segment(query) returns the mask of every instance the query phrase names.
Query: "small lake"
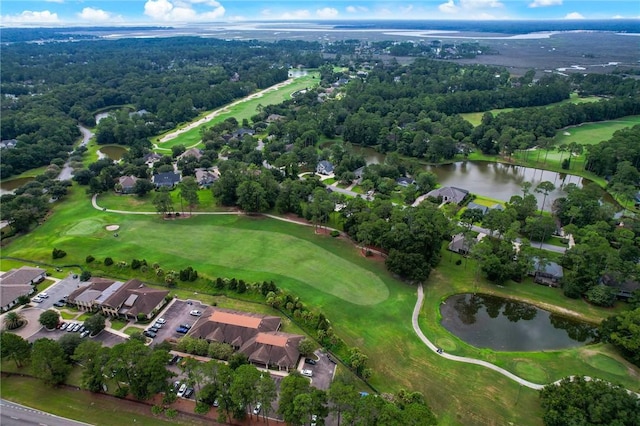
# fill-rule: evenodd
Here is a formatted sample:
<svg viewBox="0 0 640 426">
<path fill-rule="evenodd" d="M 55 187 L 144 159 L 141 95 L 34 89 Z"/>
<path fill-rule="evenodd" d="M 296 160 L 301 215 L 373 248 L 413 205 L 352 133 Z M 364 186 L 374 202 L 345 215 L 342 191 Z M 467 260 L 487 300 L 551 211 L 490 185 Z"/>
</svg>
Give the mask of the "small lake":
<svg viewBox="0 0 640 426">
<path fill-rule="evenodd" d="M 97 151 L 99 159 L 105 158 L 105 157 L 110 159 L 114 161 L 119 161 L 124 155 L 127 151 L 127 149 L 123 147 L 115 145 L 107 145 L 102 147 Z"/>
<path fill-rule="evenodd" d="M 544 210 L 548 211 L 555 199 L 566 196 L 565 191 L 561 188 L 570 183 L 576 184 L 579 188 L 591 182 L 579 176 L 507 164 L 479 161 L 459 161 L 454 163 L 442 165 L 426 166 L 425 169 L 432 172 L 437 176 L 439 184 L 443 186 L 453 186 L 465 189 L 475 194 L 508 202 L 513 195 L 522 195 L 522 184 L 527 181 L 532 183 L 531 193 L 537 198 L 539 209 L 544 199 L 544 195 L 533 191 L 540 182 L 547 181 L 552 182 L 557 188 L 546 197 Z M 355 152 L 363 155 L 367 164 L 380 164 L 385 162 L 385 155 L 380 153 L 369 147 L 353 146 Z M 603 192 L 603 198 L 608 202 L 616 205 L 609 195 Z"/>
<path fill-rule="evenodd" d="M 469 344 L 479 348 L 488 348 L 499 351 L 534 351 L 563 349 L 580 346 L 593 341 L 596 329 L 592 325 L 554 314 L 531 305 L 499 297 L 479 294 L 460 294 L 449 297 L 440 307 L 443 326 L 450 332 Z"/>
<path fill-rule="evenodd" d="M 23 177 L 21 178 L 16 178 L 8 180 L 2 181 L 0 183 L 0 195 L 8 194 L 13 193 L 14 190 L 34 180 L 34 177 Z"/>
</svg>

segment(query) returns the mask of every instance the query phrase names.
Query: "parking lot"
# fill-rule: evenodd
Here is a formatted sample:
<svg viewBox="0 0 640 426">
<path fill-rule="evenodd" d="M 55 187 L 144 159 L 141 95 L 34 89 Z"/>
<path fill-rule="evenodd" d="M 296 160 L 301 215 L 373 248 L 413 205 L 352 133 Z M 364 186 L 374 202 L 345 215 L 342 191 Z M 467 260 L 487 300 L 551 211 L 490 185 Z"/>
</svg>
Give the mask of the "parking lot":
<svg viewBox="0 0 640 426">
<path fill-rule="evenodd" d="M 178 339 L 184 335 L 175 330 L 182 324 L 188 324 L 192 327 L 200 317 L 190 315 L 190 310 L 197 310 L 204 312 L 208 306 L 198 301 L 184 300 L 175 299 L 173 303 L 168 306 L 163 312 L 156 316 L 156 319 L 160 318 L 164 318 L 166 322 L 158 332 L 154 339 L 154 343 L 160 343 L 168 339 Z"/>
<path fill-rule="evenodd" d="M 332 382 L 336 367 L 336 364 L 330 361 L 328 356 L 325 352 L 317 351 L 310 358 L 316 360 L 316 364 L 312 365 L 305 363 L 305 359 L 302 358 L 298 367 L 298 370 L 307 369 L 312 371 L 313 375 L 311 379 L 311 385 L 319 389 L 327 390 Z"/>
<path fill-rule="evenodd" d="M 125 338 L 104 330 L 95 337 L 85 337 L 85 339 L 89 339 L 97 341 L 105 346 L 112 347 L 117 344 L 125 342 Z M 67 332 L 67 329 L 63 330 L 57 329 L 49 331 L 44 328 L 42 329 L 28 338 L 27 340 L 31 342 L 41 338 L 48 338 L 56 341 L 65 334 L 81 334 L 78 332 Z M 64 321 L 67 323 L 82 324 L 78 321 Z"/>
<path fill-rule="evenodd" d="M 57 283 L 50 286 L 44 291 L 48 294 L 48 298 L 43 299 L 41 303 L 31 303 L 41 309 L 46 310 L 54 307 L 54 303 L 55 303 L 67 296 L 82 285 L 88 285 L 88 283 L 81 283 L 79 278 L 73 278 L 73 274 L 69 274 L 66 278 L 62 279 Z"/>
</svg>

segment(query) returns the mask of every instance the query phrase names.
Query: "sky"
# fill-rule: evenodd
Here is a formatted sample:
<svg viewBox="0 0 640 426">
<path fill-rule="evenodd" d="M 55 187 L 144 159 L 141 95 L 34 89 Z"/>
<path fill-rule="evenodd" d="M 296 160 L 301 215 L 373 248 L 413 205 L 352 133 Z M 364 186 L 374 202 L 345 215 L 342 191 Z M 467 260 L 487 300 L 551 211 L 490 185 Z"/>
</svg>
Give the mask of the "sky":
<svg viewBox="0 0 640 426">
<path fill-rule="evenodd" d="M 411 20 L 514 20 L 531 19 L 535 20 L 590 19 L 640 19 L 640 1 L 636 0 L 421 0 L 415 1 L 389 0 L 184 0 L 1 0 L 0 5 L 0 23 L 4 26 L 48 26 L 71 25 L 104 26 L 131 25 L 173 25 L 187 23 L 261 21 L 362 20 L 398 19 Z"/>
</svg>

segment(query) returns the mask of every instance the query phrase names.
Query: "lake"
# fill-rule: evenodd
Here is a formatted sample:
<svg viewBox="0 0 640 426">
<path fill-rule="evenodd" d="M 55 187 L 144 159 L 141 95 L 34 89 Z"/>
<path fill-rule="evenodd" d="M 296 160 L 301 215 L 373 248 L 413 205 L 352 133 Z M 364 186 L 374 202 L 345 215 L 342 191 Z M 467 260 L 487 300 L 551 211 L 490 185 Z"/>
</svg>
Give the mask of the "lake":
<svg viewBox="0 0 640 426">
<path fill-rule="evenodd" d="M 34 180 L 34 177 L 21 177 L 3 181 L 0 182 L 0 195 L 8 194 L 13 193 L 14 190 Z"/>
<path fill-rule="evenodd" d="M 450 332 L 469 344 L 479 348 L 488 348 L 499 351 L 531 351 L 554 350 L 580 346 L 593 341 L 595 336 L 595 326 L 569 318 L 557 315 L 528 304 L 490 295 L 476 294 L 458 294 L 448 298 L 441 305 L 442 325 Z"/>
<path fill-rule="evenodd" d="M 107 145 L 101 147 L 98 151 L 99 160 L 106 157 L 114 161 L 119 161 L 127 151 L 127 149 L 123 147 L 115 145 Z"/>
<path fill-rule="evenodd" d="M 433 172 L 437 177 L 439 184 L 443 186 L 453 186 L 465 189 L 474 194 L 508 202 L 513 195 L 522 195 L 522 184 L 527 181 L 532 183 L 531 193 L 537 198 L 539 208 L 544 200 L 544 195 L 533 191 L 540 182 L 547 181 L 552 182 L 557 188 L 546 197 L 544 210 L 548 211 L 554 200 L 566 196 L 563 186 L 572 183 L 580 187 L 590 182 L 590 181 L 579 176 L 508 164 L 479 161 L 459 161 L 452 164 L 425 166 L 425 170 Z M 382 164 L 385 160 L 385 155 L 380 153 L 369 147 L 353 146 L 353 151 L 363 155 L 367 164 Z M 603 196 L 607 202 L 614 204 L 612 199 L 603 192 Z"/>
</svg>

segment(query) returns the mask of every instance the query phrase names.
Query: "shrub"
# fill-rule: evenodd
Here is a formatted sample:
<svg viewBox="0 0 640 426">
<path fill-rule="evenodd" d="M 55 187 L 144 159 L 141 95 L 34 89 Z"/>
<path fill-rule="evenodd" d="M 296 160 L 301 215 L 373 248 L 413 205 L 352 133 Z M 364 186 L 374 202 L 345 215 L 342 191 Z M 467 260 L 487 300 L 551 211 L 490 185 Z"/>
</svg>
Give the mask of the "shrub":
<svg viewBox="0 0 640 426">
<path fill-rule="evenodd" d="M 112 258 L 110 257 L 106 257 L 104 261 L 104 265 L 106 266 L 110 266 L 113 265 L 114 262 Z"/>
<path fill-rule="evenodd" d="M 67 253 L 66 252 L 66 251 L 60 249 L 54 248 L 52 252 L 52 258 L 55 259 L 59 259 L 65 257 Z"/>
<path fill-rule="evenodd" d="M 88 255 L 85 260 L 87 264 L 88 263 L 92 263 L 95 259 L 95 257 L 91 255 Z"/>
<path fill-rule="evenodd" d="M 163 410 L 163 407 L 158 405 L 154 405 L 153 407 L 152 405 L 151 411 L 154 416 L 157 416 L 161 414 Z"/>
<path fill-rule="evenodd" d="M 85 270 L 81 273 L 80 278 L 80 280 L 84 282 L 88 281 L 91 278 L 92 274 L 90 271 L 86 270 Z"/>
<path fill-rule="evenodd" d="M 131 268 L 135 270 L 140 268 L 142 265 L 141 261 L 137 259 L 133 259 L 131 263 Z"/>
<path fill-rule="evenodd" d="M 114 395 L 118 398 L 126 398 L 126 397 L 129 393 L 129 388 L 126 386 L 116 389 Z"/>
<path fill-rule="evenodd" d="M 462 264 L 462 260 L 460 259 L 458 259 L 455 264 L 458 266 Z"/>
<path fill-rule="evenodd" d="M 218 277 L 215 282 L 215 288 L 218 289 L 224 289 L 225 285 L 225 284 L 224 280 L 220 277 Z"/>
<path fill-rule="evenodd" d="M 339 236 L 340 234 L 340 232 L 336 230 L 332 230 L 330 234 L 332 238 L 333 236 L 334 238 Z"/>
<path fill-rule="evenodd" d="M 147 318 L 145 314 L 143 313 L 138 313 L 137 316 L 137 321 L 139 322 L 143 322 L 147 320 Z"/>
</svg>

